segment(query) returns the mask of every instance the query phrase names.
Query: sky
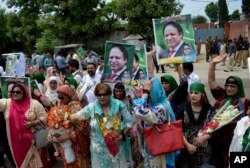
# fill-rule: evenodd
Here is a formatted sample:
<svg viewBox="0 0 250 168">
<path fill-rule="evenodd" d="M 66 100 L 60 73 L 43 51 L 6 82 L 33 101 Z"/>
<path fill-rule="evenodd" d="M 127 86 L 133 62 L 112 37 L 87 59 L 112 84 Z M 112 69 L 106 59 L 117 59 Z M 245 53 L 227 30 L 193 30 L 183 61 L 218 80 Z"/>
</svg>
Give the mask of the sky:
<svg viewBox="0 0 250 168">
<path fill-rule="evenodd" d="M 201 16 L 206 16 L 205 12 L 205 8 L 209 3 L 213 2 L 217 2 L 219 0 L 180 0 L 181 3 L 184 4 L 183 10 L 182 10 L 181 14 L 191 14 L 192 16 L 203 15 Z M 232 14 L 232 12 L 238 9 L 240 13 L 242 12 L 241 7 L 242 4 L 242 0 L 227 0 L 228 10 L 229 10 L 229 14 Z"/>
</svg>

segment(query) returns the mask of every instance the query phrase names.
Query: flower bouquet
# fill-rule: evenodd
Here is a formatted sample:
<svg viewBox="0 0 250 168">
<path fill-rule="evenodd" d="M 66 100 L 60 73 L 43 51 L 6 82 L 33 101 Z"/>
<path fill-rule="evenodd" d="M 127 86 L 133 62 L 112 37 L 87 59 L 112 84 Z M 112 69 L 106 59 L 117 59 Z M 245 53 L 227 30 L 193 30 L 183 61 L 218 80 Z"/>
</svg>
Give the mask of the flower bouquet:
<svg viewBox="0 0 250 168">
<path fill-rule="evenodd" d="M 58 105 L 50 109 L 48 116 L 48 125 L 51 131 L 52 136 L 52 140 L 55 142 L 57 142 L 57 138 L 64 135 L 70 135 L 70 134 L 73 130 L 73 124 L 70 120 L 70 113 L 71 113 L 70 109 L 65 106 L 62 106 Z M 64 149 L 64 154 L 66 162 L 69 164 L 73 163 L 75 160 L 76 159 L 74 151 L 72 147 L 72 141 L 69 139 L 60 144 Z M 55 152 L 58 153 L 58 151 Z"/>
<path fill-rule="evenodd" d="M 237 109 L 237 108 L 232 105 L 231 105 L 229 101 L 227 101 L 217 112 L 215 116 L 213 117 L 211 121 L 206 123 L 203 127 L 198 133 L 198 136 L 201 136 L 205 134 L 211 133 L 230 123 L 231 122 L 241 114 L 243 113 Z"/>
<path fill-rule="evenodd" d="M 119 148 L 117 144 L 115 143 L 115 139 L 120 135 L 119 133 L 121 121 L 120 116 L 116 115 L 112 116 L 107 115 L 109 116 L 101 117 L 98 118 L 98 123 L 100 127 L 100 129 L 103 135 L 105 143 L 109 152 L 113 158 L 115 158 L 119 152 Z"/>
</svg>

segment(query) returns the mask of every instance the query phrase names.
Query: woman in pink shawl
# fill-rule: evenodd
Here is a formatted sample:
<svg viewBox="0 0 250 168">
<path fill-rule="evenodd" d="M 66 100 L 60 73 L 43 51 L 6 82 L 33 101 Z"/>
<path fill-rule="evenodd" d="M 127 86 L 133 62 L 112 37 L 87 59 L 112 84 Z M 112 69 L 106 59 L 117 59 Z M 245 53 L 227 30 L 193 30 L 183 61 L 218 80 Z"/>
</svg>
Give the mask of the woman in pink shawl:
<svg viewBox="0 0 250 168">
<path fill-rule="evenodd" d="M 39 167 L 43 167 L 39 153 L 35 146 L 35 140 L 33 131 L 35 126 L 40 122 L 46 123 L 47 119 L 47 115 L 42 105 L 37 101 L 31 99 L 28 91 L 23 84 L 15 84 L 12 89 L 10 96 L 12 98 L 6 99 L 0 99 L 0 111 L 4 113 L 5 118 L 6 122 L 7 135 L 10 147 L 15 163 L 18 168 L 26 168 L 33 167 L 37 168 Z"/>
</svg>

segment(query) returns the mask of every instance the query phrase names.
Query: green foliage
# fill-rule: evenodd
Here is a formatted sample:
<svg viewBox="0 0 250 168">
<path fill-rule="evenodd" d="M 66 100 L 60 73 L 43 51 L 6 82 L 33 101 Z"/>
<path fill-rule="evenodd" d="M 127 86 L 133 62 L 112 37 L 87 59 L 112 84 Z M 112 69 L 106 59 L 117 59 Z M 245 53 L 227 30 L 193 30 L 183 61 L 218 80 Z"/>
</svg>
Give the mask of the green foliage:
<svg viewBox="0 0 250 168">
<path fill-rule="evenodd" d="M 166 17 L 180 14 L 183 5 L 178 2 L 174 0 L 167 0 L 169 1 L 163 0 L 116 0 L 116 6 L 115 11 L 119 17 L 125 21 L 127 23 L 125 28 L 131 33 L 142 33 L 146 34 L 149 38 L 154 36 L 153 35 L 153 30 L 152 19 L 155 18 Z"/>
<path fill-rule="evenodd" d="M 192 23 L 195 24 L 207 23 L 207 21 L 206 17 L 199 15 L 192 17 Z"/>
<path fill-rule="evenodd" d="M 208 17 L 212 23 L 216 22 L 218 19 L 218 13 L 217 15 L 218 7 L 217 9 L 218 5 L 219 4 L 215 3 L 212 2 L 208 4 L 205 9 L 205 12 Z"/>
<path fill-rule="evenodd" d="M 63 45 L 63 41 L 60 40 L 56 38 L 56 37 L 51 30 L 44 30 L 42 33 L 42 37 L 37 39 L 36 42 L 36 47 L 38 52 L 43 53 L 50 51 L 50 52 L 53 51 L 53 50 L 55 46 Z"/>
<path fill-rule="evenodd" d="M 218 5 L 219 11 L 218 9 L 219 14 L 218 12 L 219 20 L 219 27 L 224 27 L 225 21 L 226 23 L 229 19 L 229 13 L 226 0 L 220 0 L 218 1 Z"/>
<path fill-rule="evenodd" d="M 230 20 L 240 20 L 240 14 L 239 10 L 235 10 L 229 17 L 230 17 Z"/>
<path fill-rule="evenodd" d="M 1 40 L 0 47 L 0 52 L 3 52 L 7 45 L 7 34 L 6 36 L 7 28 L 7 19 L 5 15 L 4 14 L 4 10 L 1 10 L 0 8 L 0 24 L 1 22 L 0 31 L 0 42 Z"/>
<path fill-rule="evenodd" d="M 242 0 L 242 11 L 246 18 L 249 18 L 250 16 L 250 1 L 248 0 Z"/>
</svg>

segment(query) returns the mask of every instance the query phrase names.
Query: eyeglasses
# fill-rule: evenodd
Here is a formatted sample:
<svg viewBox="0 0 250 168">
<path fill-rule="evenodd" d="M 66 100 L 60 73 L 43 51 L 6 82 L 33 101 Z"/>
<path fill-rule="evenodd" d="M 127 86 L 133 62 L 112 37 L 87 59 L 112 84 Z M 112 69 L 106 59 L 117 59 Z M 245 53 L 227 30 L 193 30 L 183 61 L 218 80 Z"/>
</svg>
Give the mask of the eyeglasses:
<svg viewBox="0 0 250 168">
<path fill-rule="evenodd" d="M 106 97 L 110 94 L 104 93 L 102 94 L 97 94 L 98 97 L 103 97 L 101 96 Z"/>
<path fill-rule="evenodd" d="M 53 74 L 57 73 L 55 72 L 57 71 L 52 71 Z"/>
<path fill-rule="evenodd" d="M 226 84 L 225 87 L 229 87 L 234 88 L 239 87 L 237 85 L 233 84 Z"/>
<path fill-rule="evenodd" d="M 164 84 L 170 84 L 167 82 L 161 82 L 162 86 Z"/>
<path fill-rule="evenodd" d="M 62 97 L 58 97 L 58 99 L 63 100 L 65 99 L 63 96 Z"/>
<path fill-rule="evenodd" d="M 12 94 L 21 94 L 23 92 L 19 91 L 11 91 Z"/>
</svg>

